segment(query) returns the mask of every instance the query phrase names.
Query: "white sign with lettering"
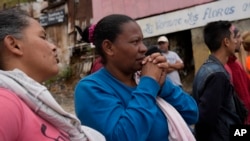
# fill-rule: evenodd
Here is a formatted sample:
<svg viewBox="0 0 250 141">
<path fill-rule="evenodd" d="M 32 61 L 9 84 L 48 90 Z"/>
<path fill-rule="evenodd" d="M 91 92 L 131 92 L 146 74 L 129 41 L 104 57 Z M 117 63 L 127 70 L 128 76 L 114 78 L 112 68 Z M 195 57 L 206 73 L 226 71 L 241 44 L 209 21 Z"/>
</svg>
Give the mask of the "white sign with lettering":
<svg viewBox="0 0 250 141">
<path fill-rule="evenodd" d="M 250 18 L 250 0 L 220 0 L 222 1 L 218 1 L 189 8 L 155 16 L 139 20 L 137 20 L 137 22 L 140 26 L 142 28 L 143 34 L 145 38 L 174 32 L 190 29 L 203 26 L 207 24 L 209 22 L 220 20 L 226 20 L 230 21 L 239 20 L 243 19 Z"/>
</svg>

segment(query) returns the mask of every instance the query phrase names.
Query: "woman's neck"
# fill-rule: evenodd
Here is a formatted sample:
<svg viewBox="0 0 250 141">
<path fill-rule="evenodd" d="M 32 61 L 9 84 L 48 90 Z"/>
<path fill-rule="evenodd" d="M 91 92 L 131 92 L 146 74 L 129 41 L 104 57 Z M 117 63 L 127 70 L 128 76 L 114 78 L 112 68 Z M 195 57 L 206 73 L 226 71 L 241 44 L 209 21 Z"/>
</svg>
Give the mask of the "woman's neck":
<svg viewBox="0 0 250 141">
<path fill-rule="evenodd" d="M 117 68 L 105 66 L 105 67 L 107 70 L 108 71 L 117 79 L 123 83 L 129 86 L 136 86 L 136 83 L 134 79 L 134 73 L 127 73 L 122 71 Z"/>
</svg>

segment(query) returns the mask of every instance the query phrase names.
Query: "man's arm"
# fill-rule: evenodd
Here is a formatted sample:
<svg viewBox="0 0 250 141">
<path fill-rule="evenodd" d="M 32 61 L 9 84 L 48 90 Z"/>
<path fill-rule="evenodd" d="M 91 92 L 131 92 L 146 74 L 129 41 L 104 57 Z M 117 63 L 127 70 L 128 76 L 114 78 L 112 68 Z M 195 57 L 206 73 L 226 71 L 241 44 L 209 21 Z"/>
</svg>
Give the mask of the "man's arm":
<svg viewBox="0 0 250 141">
<path fill-rule="evenodd" d="M 172 64 L 169 64 L 169 69 L 168 67 L 167 73 L 169 73 L 175 70 L 180 70 L 184 68 L 184 65 L 182 61 L 178 60 L 177 59 L 176 63 Z"/>
</svg>

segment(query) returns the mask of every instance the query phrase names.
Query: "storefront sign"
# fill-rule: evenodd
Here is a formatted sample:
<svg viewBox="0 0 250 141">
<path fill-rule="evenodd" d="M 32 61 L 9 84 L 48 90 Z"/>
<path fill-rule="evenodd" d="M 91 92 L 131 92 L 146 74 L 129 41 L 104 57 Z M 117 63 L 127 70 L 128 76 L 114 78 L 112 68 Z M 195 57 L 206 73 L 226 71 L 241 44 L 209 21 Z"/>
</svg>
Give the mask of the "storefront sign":
<svg viewBox="0 0 250 141">
<path fill-rule="evenodd" d="M 45 14 L 41 16 L 40 16 L 39 20 L 40 18 L 40 23 L 42 26 L 46 26 L 55 24 L 64 22 L 65 18 L 65 14 L 64 10 L 58 10 L 60 11 L 56 11 L 49 13 Z"/>
<path fill-rule="evenodd" d="M 176 11 L 152 17 L 139 20 L 137 20 L 137 22 L 140 26 L 142 28 L 143 34 L 145 38 L 174 32 L 190 29 L 203 26 L 209 22 L 213 21 L 222 20 L 234 21 L 243 19 L 250 18 L 250 0 L 221 0 L 219 1 L 218 1 L 193 7 L 186 9 Z"/>
</svg>

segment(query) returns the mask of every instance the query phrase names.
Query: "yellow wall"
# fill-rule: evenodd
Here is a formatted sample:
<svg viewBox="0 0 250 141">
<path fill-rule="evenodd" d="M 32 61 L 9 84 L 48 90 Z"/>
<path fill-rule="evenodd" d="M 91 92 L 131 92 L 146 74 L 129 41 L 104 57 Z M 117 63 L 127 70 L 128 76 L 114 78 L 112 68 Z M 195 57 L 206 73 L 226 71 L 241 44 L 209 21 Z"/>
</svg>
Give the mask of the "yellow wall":
<svg viewBox="0 0 250 141">
<path fill-rule="evenodd" d="M 192 36 L 193 52 L 194 63 L 195 69 L 195 73 L 197 72 L 200 67 L 204 62 L 207 58 L 209 54 L 209 51 L 207 47 L 204 42 L 203 37 L 203 28 L 196 28 L 191 31 Z"/>
</svg>

